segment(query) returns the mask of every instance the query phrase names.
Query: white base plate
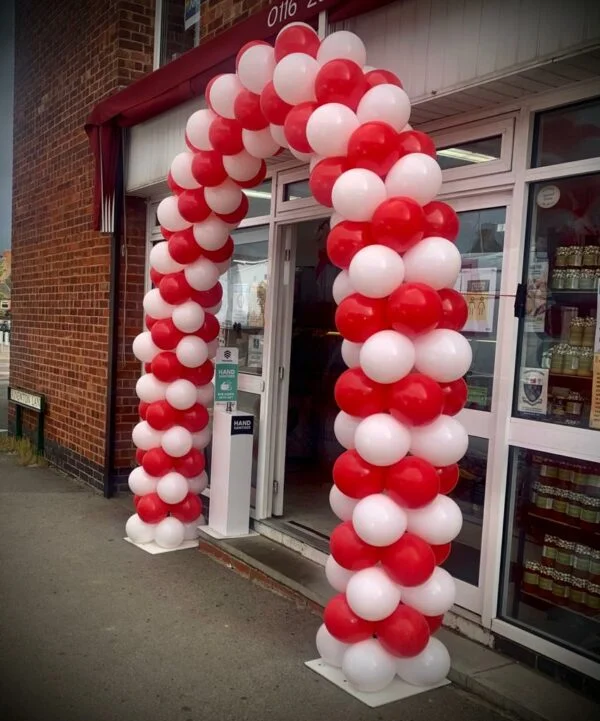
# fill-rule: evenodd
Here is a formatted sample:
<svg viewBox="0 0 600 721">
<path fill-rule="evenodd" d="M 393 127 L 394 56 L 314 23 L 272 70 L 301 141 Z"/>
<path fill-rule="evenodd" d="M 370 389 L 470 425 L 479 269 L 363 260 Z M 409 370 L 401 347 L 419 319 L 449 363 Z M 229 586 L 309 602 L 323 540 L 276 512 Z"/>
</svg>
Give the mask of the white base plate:
<svg viewBox="0 0 600 721">
<path fill-rule="evenodd" d="M 391 684 L 380 692 L 368 693 L 359 691 L 352 687 L 345 677 L 340 669 L 333 667 L 321 659 L 305 662 L 306 666 L 371 708 L 375 708 L 448 685 L 450 681 L 446 679 L 433 686 L 421 687 L 414 686 L 403 681 L 396 676 Z"/>
<path fill-rule="evenodd" d="M 198 547 L 198 540 L 185 540 L 178 547 L 171 549 L 166 549 L 159 546 L 153 541 L 146 544 L 141 544 L 133 542 L 130 538 L 125 537 L 124 540 L 144 551 L 150 554 L 155 555 L 176 551 L 184 550 Z"/>
<path fill-rule="evenodd" d="M 246 534 L 234 535 L 224 535 L 207 525 L 201 527 L 201 532 L 214 538 L 218 540 L 237 539 L 252 537 L 259 535 L 256 531 L 250 531 Z"/>
</svg>

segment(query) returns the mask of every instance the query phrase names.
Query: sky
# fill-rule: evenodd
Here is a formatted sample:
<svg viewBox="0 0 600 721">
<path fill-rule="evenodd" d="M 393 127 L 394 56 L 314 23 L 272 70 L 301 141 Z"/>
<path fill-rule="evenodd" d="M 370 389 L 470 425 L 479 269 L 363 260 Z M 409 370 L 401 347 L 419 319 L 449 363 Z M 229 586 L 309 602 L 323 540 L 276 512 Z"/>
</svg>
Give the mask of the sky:
<svg viewBox="0 0 600 721">
<path fill-rule="evenodd" d="M 13 4 L 10 0 L 0 0 L 0 253 L 10 248 L 12 204 L 12 186 L 13 94 L 14 46 L 13 29 L 14 25 Z"/>
</svg>

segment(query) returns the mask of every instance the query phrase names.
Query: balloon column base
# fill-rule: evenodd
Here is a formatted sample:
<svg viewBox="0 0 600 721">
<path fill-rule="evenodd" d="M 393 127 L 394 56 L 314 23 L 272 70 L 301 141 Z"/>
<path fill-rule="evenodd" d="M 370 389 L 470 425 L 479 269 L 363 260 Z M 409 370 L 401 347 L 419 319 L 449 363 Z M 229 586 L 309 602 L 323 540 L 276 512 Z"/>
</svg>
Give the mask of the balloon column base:
<svg viewBox="0 0 600 721">
<path fill-rule="evenodd" d="M 225 535 L 207 525 L 201 527 L 201 535 L 205 535 L 209 536 L 214 539 L 218 540 L 237 539 L 253 537 L 260 535 L 256 532 L 251 530 L 246 533 L 242 534 L 234 535 Z"/>
<path fill-rule="evenodd" d="M 345 677 L 340 669 L 330 665 L 321 659 L 305 662 L 306 666 L 346 692 L 370 707 L 375 708 L 445 686 L 451 683 L 447 678 L 432 686 L 419 687 L 409 684 L 396 677 L 386 688 L 381 691 L 369 693 L 359 691 L 352 686 Z"/>
<path fill-rule="evenodd" d="M 174 548 L 164 548 L 160 546 L 153 541 L 145 544 L 137 543 L 125 536 L 124 540 L 142 550 L 150 554 L 155 555 L 176 551 L 186 550 L 193 548 L 197 548 L 199 544 L 198 540 L 185 540 L 178 546 Z"/>
</svg>

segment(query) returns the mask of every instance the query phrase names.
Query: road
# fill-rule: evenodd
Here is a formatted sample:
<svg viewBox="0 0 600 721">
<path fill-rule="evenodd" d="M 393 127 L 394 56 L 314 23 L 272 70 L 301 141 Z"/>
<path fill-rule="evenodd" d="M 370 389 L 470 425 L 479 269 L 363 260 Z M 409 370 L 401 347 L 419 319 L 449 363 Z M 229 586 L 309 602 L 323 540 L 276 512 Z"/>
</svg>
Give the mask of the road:
<svg viewBox="0 0 600 721">
<path fill-rule="evenodd" d="M 9 355 L 7 351 L 5 351 L 4 347 L 0 346 L 0 432 L 7 429 L 7 418 L 8 410 L 7 393 L 9 370 Z"/>
</svg>

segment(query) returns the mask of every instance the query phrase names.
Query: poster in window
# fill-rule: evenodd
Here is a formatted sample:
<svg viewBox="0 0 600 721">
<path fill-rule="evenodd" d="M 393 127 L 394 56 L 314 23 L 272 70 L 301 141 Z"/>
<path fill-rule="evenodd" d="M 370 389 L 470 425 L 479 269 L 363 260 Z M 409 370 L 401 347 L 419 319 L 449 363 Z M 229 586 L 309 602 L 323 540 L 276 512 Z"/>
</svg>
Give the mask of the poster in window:
<svg viewBox="0 0 600 721">
<path fill-rule="evenodd" d="M 527 332 L 543 333 L 544 329 L 546 312 L 548 305 L 548 259 L 536 260 L 531 256 L 529 266 L 529 273 L 527 285 L 527 289 L 525 323 L 525 328 Z"/>
<path fill-rule="evenodd" d="M 460 273 L 459 280 L 459 289 L 465 299 L 468 309 L 468 320 L 462 331 L 480 333 L 492 333 L 496 300 L 497 268 L 463 268 Z"/>
<path fill-rule="evenodd" d="M 538 368 L 525 368 L 521 369 L 521 374 L 518 393 L 518 411 L 522 413 L 541 415 L 546 415 L 548 407 L 548 388 L 549 370 Z"/>
<path fill-rule="evenodd" d="M 184 27 L 186 31 L 200 21 L 200 4 L 201 0 L 185 0 L 184 11 Z"/>
</svg>

